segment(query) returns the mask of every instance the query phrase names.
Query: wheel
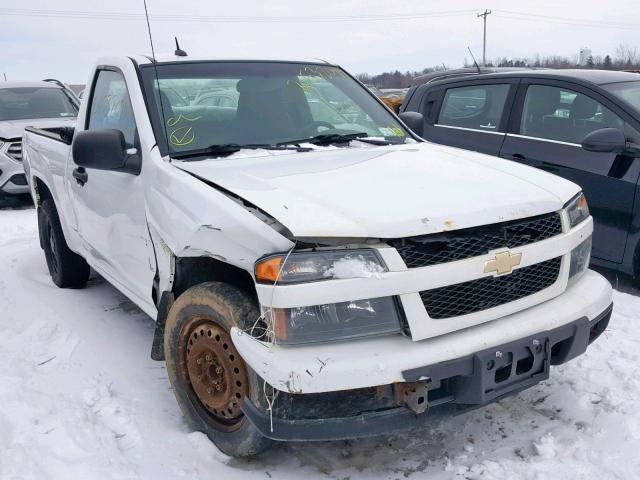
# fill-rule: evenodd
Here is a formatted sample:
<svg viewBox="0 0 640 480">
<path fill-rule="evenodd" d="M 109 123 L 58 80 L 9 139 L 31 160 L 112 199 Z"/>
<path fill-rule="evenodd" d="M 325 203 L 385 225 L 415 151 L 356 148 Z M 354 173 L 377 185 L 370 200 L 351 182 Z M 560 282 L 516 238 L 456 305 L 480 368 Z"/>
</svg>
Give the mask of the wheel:
<svg viewBox="0 0 640 480">
<path fill-rule="evenodd" d="M 90 273 L 90 268 L 83 258 L 70 250 L 66 242 L 55 206 L 51 200 L 44 200 L 38 209 L 38 220 L 40 244 L 44 251 L 48 269 L 54 283 L 61 288 L 82 288 L 86 286 Z"/>
<path fill-rule="evenodd" d="M 243 399 L 258 396 L 263 386 L 259 377 L 244 362 L 233 345 L 229 332 L 232 326 L 245 327 L 253 323 L 259 316 L 257 305 L 247 294 L 229 285 L 217 282 L 207 282 L 192 287 L 183 293 L 172 306 L 166 319 L 164 343 L 166 366 L 174 394 L 189 425 L 195 430 L 203 432 L 225 454 L 236 457 L 252 456 L 270 447 L 271 441 L 262 436 L 240 409 Z"/>
</svg>

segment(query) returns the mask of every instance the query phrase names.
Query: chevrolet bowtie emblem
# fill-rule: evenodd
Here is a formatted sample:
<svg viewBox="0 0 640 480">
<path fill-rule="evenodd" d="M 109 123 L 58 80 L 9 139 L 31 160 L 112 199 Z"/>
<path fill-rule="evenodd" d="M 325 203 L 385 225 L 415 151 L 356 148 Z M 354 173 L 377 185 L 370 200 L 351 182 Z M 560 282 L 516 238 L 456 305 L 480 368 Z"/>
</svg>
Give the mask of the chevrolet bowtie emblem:
<svg viewBox="0 0 640 480">
<path fill-rule="evenodd" d="M 513 267 L 518 266 L 521 262 L 522 253 L 511 254 L 510 252 L 502 252 L 495 255 L 494 259 L 490 260 L 485 263 L 484 273 L 496 273 L 497 275 L 501 275 L 511 273 Z"/>
</svg>

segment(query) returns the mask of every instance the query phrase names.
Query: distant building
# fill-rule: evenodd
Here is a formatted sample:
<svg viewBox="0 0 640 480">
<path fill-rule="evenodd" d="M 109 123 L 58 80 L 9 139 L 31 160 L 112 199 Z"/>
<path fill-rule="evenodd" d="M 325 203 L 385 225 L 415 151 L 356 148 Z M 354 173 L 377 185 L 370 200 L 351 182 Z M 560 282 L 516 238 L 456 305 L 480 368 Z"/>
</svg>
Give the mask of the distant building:
<svg viewBox="0 0 640 480">
<path fill-rule="evenodd" d="M 579 65 L 582 66 L 586 66 L 589 60 L 589 58 L 592 58 L 592 50 L 588 48 L 582 48 L 581 50 L 580 48 L 579 59 Z"/>
</svg>

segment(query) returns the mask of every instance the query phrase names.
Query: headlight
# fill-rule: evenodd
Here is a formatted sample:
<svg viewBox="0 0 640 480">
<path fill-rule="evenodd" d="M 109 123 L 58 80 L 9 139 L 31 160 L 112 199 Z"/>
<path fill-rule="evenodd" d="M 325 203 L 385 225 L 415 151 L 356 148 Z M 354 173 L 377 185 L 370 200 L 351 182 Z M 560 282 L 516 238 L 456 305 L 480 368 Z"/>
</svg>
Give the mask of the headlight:
<svg viewBox="0 0 640 480">
<path fill-rule="evenodd" d="M 255 278 L 258 283 L 268 283 L 289 284 L 325 280 L 337 278 L 353 278 L 370 277 L 386 271 L 386 267 L 375 251 L 362 249 L 363 250 L 345 250 L 301 252 L 294 252 L 290 254 L 281 254 L 270 256 L 257 261 L 255 267 Z"/>
<path fill-rule="evenodd" d="M 565 207 L 569 216 L 570 224 L 572 228 L 588 218 L 590 214 L 587 201 L 582 191 L 578 196 L 574 197 L 571 201 L 566 204 Z"/>
<path fill-rule="evenodd" d="M 306 307 L 301 307 L 286 309 L 273 309 L 270 314 L 273 328 L 273 341 L 278 344 L 295 344 L 347 339 L 357 337 L 397 333 L 401 333 L 401 323 L 396 302 L 392 296 L 380 298 Z"/>
<path fill-rule="evenodd" d="M 592 237 L 590 236 L 578 246 L 572 250 L 571 255 L 569 277 L 569 283 L 575 282 L 586 270 L 589 264 L 592 245 Z"/>
</svg>

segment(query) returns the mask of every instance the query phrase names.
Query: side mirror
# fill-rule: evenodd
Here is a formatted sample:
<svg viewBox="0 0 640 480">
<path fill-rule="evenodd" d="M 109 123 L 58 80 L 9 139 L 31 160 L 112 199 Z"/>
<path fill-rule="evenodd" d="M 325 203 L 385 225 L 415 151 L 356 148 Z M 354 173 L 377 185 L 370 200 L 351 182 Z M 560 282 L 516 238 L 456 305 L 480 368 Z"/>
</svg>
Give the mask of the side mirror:
<svg viewBox="0 0 640 480">
<path fill-rule="evenodd" d="M 422 137 L 424 130 L 424 117 L 421 113 L 415 112 L 404 112 L 399 114 L 399 117 L 405 124 L 410 129 L 417 135 L 420 137 Z"/>
<path fill-rule="evenodd" d="M 582 148 L 587 151 L 591 152 L 608 153 L 622 153 L 629 150 L 625 134 L 620 130 L 616 128 L 603 128 L 592 132 L 587 135 L 582 142 Z"/>
<path fill-rule="evenodd" d="M 136 149 L 127 149 L 123 133 L 119 130 L 113 129 L 95 129 L 76 132 L 73 139 L 72 149 L 73 159 L 78 166 L 92 169 L 121 171 L 136 175 L 140 174 L 141 162 Z"/>
</svg>

